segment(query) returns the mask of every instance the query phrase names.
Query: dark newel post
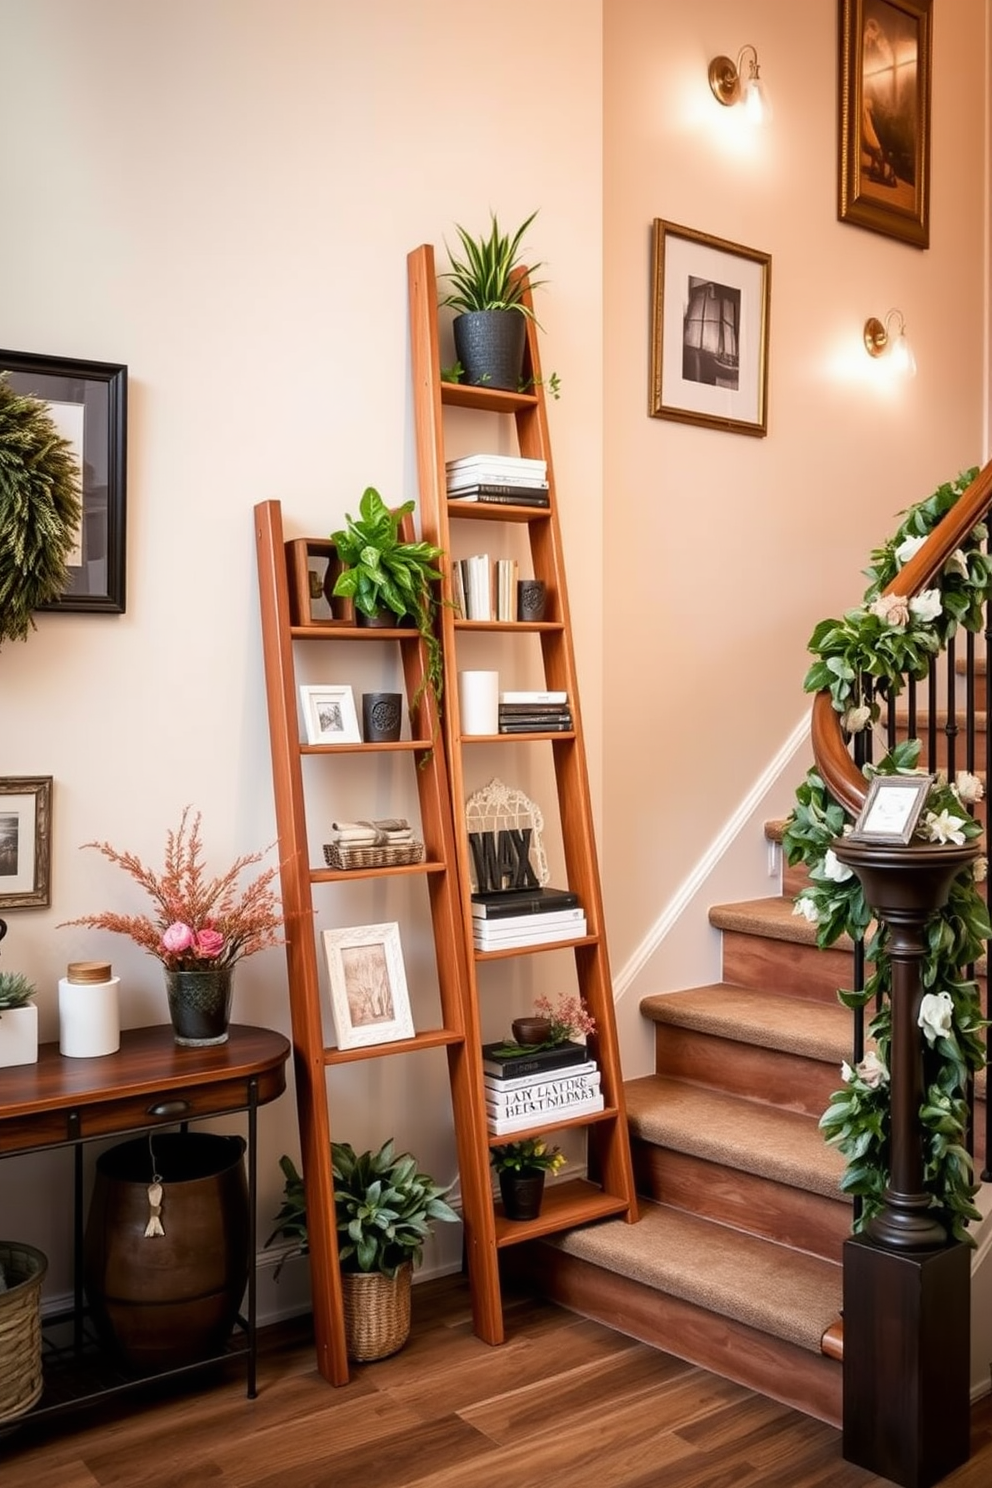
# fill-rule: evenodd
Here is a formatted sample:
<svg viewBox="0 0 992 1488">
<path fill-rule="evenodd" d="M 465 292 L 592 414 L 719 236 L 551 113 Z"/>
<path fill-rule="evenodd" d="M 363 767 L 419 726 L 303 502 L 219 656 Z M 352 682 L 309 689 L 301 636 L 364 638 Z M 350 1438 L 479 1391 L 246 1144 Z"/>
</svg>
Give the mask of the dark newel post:
<svg viewBox="0 0 992 1488">
<path fill-rule="evenodd" d="M 945 904 L 955 876 L 980 854 L 978 846 L 886 846 L 840 839 L 832 844 L 837 857 L 858 875 L 870 906 L 889 929 L 892 981 L 890 1180 L 882 1211 L 844 1247 L 844 1337 L 843 1452 L 846 1459 L 908 1488 L 929 1488 L 969 1458 L 970 1250 L 952 1239 L 931 1208 L 924 1187 L 923 1135 L 918 1116 L 923 1090 L 922 1034 L 917 1021 L 923 993 L 921 965 L 927 949 L 925 927 L 931 916 Z"/>
</svg>

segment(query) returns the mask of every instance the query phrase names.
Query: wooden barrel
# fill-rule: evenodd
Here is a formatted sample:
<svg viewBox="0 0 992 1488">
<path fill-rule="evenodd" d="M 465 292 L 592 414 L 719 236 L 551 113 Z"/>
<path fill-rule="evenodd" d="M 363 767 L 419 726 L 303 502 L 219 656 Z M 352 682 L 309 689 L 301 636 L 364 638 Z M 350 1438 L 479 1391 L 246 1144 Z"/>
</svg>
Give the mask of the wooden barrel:
<svg viewBox="0 0 992 1488">
<path fill-rule="evenodd" d="M 98 1158 L 84 1244 L 84 1280 L 91 1313 L 104 1340 L 141 1373 L 176 1368 L 221 1352 L 235 1324 L 248 1278 L 248 1203 L 243 1137 L 197 1132 L 165 1133 L 157 1131 L 111 1148 Z M 161 1186 L 161 1234 L 146 1234 L 153 1211 L 148 1191 L 157 1173 Z"/>
</svg>

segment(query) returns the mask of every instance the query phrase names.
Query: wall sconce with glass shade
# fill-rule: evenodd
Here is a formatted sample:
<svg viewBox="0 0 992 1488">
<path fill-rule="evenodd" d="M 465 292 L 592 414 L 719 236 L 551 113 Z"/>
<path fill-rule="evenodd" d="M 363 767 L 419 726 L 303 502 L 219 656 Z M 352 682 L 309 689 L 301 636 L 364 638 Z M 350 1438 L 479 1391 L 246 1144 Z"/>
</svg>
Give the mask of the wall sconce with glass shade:
<svg viewBox="0 0 992 1488">
<path fill-rule="evenodd" d="M 708 77 L 710 88 L 717 100 L 723 105 L 729 107 L 742 102 L 745 116 L 753 123 L 760 124 L 769 121 L 771 110 L 767 92 L 761 80 L 759 62 L 755 47 L 747 43 L 740 51 L 735 62 L 725 55 L 716 56 L 709 64 Z M 748 63 L 747 79 L 742 78 L 745 58 Z"/>
<path fill-rule="evenodd" d="M 872 358 L 884 358 L 889 369 L 894 376 L 906 379 L 915 377 L 917 369 L 916 359 L 906 333 L 905 319 L 901 311 L 895 308 L 888 310 L 883 321 L 871 316 L 865 322 L 863 336 L 865 348 Z M 892 321 L 897 321 L 897 327 L 893 333 Z"/>
</svg>

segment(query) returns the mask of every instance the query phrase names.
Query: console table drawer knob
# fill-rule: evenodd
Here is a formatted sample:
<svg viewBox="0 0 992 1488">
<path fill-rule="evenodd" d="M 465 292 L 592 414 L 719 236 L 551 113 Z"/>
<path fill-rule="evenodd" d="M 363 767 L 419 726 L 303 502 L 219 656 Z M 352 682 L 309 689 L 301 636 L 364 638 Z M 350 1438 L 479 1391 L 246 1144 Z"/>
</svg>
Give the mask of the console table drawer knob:
<svg viewBox="0 0 992 1488">
<path fill-rule="evenodd" d="M 178 1099 L 164 1101 L 148 1108 L 147 1115 L 154 1117 L 167 1117 L 178 1118 L 188 1113 L 191 1109 L 191 1104 L 187 1100 Z"/>
</svg>

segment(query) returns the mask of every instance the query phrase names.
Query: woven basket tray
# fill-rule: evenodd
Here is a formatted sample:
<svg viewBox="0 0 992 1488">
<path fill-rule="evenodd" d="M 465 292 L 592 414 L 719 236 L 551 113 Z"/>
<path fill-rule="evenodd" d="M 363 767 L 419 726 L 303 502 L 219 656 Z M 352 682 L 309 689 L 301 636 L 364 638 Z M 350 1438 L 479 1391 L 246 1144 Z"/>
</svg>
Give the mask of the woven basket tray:
<svg viewBox="0 0 992 1488">
<path fill-rule="evenodd" d="M 42 1395 L 40 1300 L 41 1285 L 47 1270 L 47 1259 L 41 1252 L 27 1245 L 0 1241 L 0 1262 L 3 1266 L 8 1290 L 0 1292 L 0 1423 L 15 1419 L 29 1411 Z"/>
<path fill-rule="evenodd" d="M 340 870 L 373 867 L 400 866 L 422 862 L 424 855 L 424 843 L 413 841 L 393 845 L 371 846 L 359 846 L 333 843 L 324 845 L 324 855 L 327 866 Z"/>
<path fill-rule="evenodd" d="M 381 1359 L 398 1351 L 406 1342 L 410 1331 L 412 1265 L 402 1264 L 393 1280 L 380 1273 L 344 1273 L 342 1279 L 346 1347 L 349 1358 L 357 1362 Z"/>
</svg>

